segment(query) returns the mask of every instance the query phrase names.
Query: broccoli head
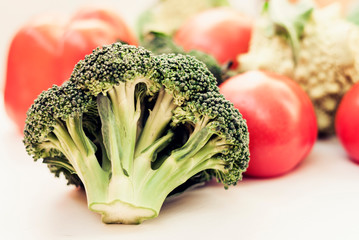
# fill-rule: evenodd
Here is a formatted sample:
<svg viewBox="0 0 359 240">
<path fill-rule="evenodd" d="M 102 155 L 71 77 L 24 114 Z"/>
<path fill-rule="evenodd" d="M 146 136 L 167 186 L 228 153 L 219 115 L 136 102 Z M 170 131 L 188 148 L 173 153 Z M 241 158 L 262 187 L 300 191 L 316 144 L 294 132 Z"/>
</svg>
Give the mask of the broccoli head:
<svg viewBox="0 0 359 240">
<path fill-rule="evenodd" d="M 202 62 L 205 63 L 209 71 L 213 74 L 217 81 L 217 86 L 224 82 L 228 78 L 229 78 L 228 74 L 230 65 L 226 64 L 221 66 L 215 58 L 211 55 L 201 51 L 197 50 L 191 50 L 187 52 L 182 47 L 178 45 L 174 42 L 172 37 L 163 33 L 159 32 L 154 32 L 154 31 L 145 35 L 141 42 L 141 46 L 142 46 L 149 50 L 153 53 L 158 55 L 161 54 L 167 54 L 171 53 L 178 54 L 185 54 L 193 56 Z"/>
<path fill-rule="evenodd" d="M 215 79 L 203 63 L 190 56 L 169 54 L 156 56 L 143 48 L 115 43 L 97 49 L 76 65 L 70 79 L 61 86 L 55 86 L 40 94 L 28 111 L 24 135 L 24 142 L 27 151 L 35 160 L 42 159 L 56 175 L 63 173 L 71 184 L 83 186 L 86 192 L 89 209 L 101 214 L 104 223 L 137 224 L 157 216 L 164 201 L 169 195 L 182 192 L 187 188 L 214 178 L 226 187 L 237 184 L 248 165 L 249 158 L 247 125 L 238 110 L 220 94 Z"/>
</svg>

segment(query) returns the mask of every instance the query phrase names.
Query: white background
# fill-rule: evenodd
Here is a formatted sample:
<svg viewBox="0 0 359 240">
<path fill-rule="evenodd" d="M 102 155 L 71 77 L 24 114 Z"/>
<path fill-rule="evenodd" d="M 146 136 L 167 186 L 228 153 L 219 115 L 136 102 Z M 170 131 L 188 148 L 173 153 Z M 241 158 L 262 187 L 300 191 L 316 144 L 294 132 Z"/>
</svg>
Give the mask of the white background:
<svg viewBox="0 0 359 240">
<path fill-rule="evenodd" d="M 186 193 L 165 203 L 159 216 L 138 226 L 114 225 L 105 225 L 100 220 L 100 216 L 87 209 L 86 200 L 82 192 L 66 185 L 64 180 L 54 178 L 49 172 L 44 164 L 34 162 L 25 152 L 20 135 L 16 133 L 14 126 L 4 113 L 1 94 L 0 96 L 0 239 L 155 239 L 293 239 L 359 239 L 359 166 L 348 159 L 336 138 L 318 141 L 310 155 L 293 171 L 283 176 L 270 179 L 245 179 L 236 186 L 226 190 L 220 185 L 213 182 L 206 186 Z M 0 52 L 1 82 L 3 81 L 7 49 L 10 40 L 15 31 L 33 15 L 54 10 L 68 15 L 84 3 L 95 3 L 100 1 L 76 1 L 13 0 L 0 2 Z M 133 1 L 101 1 L 103 4 L 112 6 L 132 25 L 138 13 L 151 3 L 149 1 L 131 0 Z"/>
</svg>

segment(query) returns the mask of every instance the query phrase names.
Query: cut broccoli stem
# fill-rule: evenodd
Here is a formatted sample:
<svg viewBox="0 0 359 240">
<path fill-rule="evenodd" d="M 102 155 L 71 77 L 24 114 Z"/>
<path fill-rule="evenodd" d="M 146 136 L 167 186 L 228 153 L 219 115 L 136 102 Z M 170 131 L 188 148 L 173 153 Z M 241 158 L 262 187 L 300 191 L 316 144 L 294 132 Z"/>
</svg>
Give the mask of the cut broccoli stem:
<svg viewBox="0 0 359 240">
<path fill-rule="evenodd" d="M 135 166 L 132 175 L 121 179 L 111 178 L 110 183 L 109 190 L 106 197 L 107 200 L 102 202 L 95 202 L 90 205 L 90 209 L 102 214 L 102 221 L 106 223 L 115 223 L 138 224 L 147 219 L 153 218 L 157 216 L 159 212 L 158 202 L 162 204 L 165 199 L 152 199 L 151 196 L 157 192 L 155 191 L 145 192 L 144 189 L 148 180 L 156 171 L 151 168 L 151 161 L 156 158 L 157 152 L 161 150 L 170 143 L 173 136 L 173 132 L 168 132 L 167 134 L 159 139 L 149 147 L 139 156 L 134 161 Z M 162 188 L 166 183 L 158 181 L 157 188 Z M 123 189 L 127 189 L 124 192 Z"/>
<path fill-rule="evenodd" d="M 49 141 L 42 143 L 47 146 L 51 145 L 60 150 L 69 161 L 83 183 L 86 190 L 89 209 L 102 214 L 102 222 L 110 223 L 138 224 L 147 219 L 153 218 L 157 216 L 167 196 L 177 187 L 185 182 L 194 175 L 207 169 L 214 169 L 225 172 L 225 161 L 216 155 L 228 149 L 228 142 L 215 134 L 213 130 L 216 126 L 216 122 L 211 122 L 210 118 L 206 117 L 200 118 L 194 126 L 186 143 L 180 148 L 173 151 L 158 168 L 153 169 L 151 163 L 157 159 L 157 154 L 171 144 L 174 134 L 171 130 L 162 135 L 171 118 L 167 119 L 163 127 L 157 129 L 156 137 L 143 135 L 149 145 L 140 152 L 135 157 L 137 121 L 141 113 L 138 98 L 136 103 L 135 84 L 122 83 L 110 90 L 107 96 L 101 94 L 97 96 L 98 111 L 102 125 L 101 136 L 105 150 L 104 154 L 111 164 L 111 168 L 107 170 L 103 169 L 95 156 L 96 146 L 86 135 L 83 129 L 82 117 L 77 115 L 69 117 L 65 122 L 59 121 L 55 124 L 53 132 L 47 137 Z M 172 97 L 168 97 L 166 92 L 162 90 L 148 119 L 149 123 L 144 125 L 144 130 L 157 122 L 162 120 L 161 116 L 166 112 L 172 117 L 172 110 L 176 107 L 172 102 Z M 118 95 L 120 91 L 128 91 L 133 93 L 126 92 L 132 96 L 133 101 L 121 101 Z M 131 151 L 124 154 L 120 151 L 127 146 L 131 146 Z M 126 170 L 123 165 L 124 160 L 128 162 L 127 166 L 132 166 Z M 155 105 L 160 103 L 166 103 L 163 109 Z M 130 117 L 131 121 L 120 116 Z M 125 137 L 129 142 L 122 142 Z M 128 114 L 119 113 L 126 110 Z"/>
<path fill-rule="evenodd" d="M 66 156 L 84 185 L 87 197 L 89 203 L 99 201 L 103 201 L 103 198 L 106 194 L 108 182 L 108 175 L 100 166 L 94 153 L 95 153 L 94 145 L 86 136 L 82 128 L 82 124 L 78 124 L 82 121 L 81 117 L 76 116 L 74 117 L 69 117 L 65 124 L 59 121 L 55 124 L 53 134 L 48 137 L 49 141 Z"/>
<path fill-rule="evenodd" d="M 181 159 L 188 159 L 195 155 L 199 150 L 205 146 L 212 135 L 207 128 L 204 128 L 198 131 L 194 131 L 184 146 L 176 150 L 171 154 L 176 161 L 181 161 Z"/>
<path fill-rule="evenodd" d="M 144 220 L 156 217 L 159 213 L 160 209 L 169 193 L 197 173 L 209 168 L 221 170 L 224 170 L 224 161 L 214 156 L 220 153 L 225 149 L 218 137 L 214 136 L 208 127 L 199 125 L 200 130 L 196 129 L 189 139 L 188 143 L 178 150 L 174 151 L 163 163 L 158 169 L 151 169 L 151 162 L 156 158 L 156 154 L 171 143 L 173 135 L 171 131 L 161 137 L 134 159 L 134 171 L 126 179 L 117 179 L 111 178 L 109 190 L 106 197 L 107 201 L 91 203 L 90 207 L 91 209 L 102 214 L 102 221 L 115 223 L 138 224 Z M 120 191 L 117 189 L 126 189 L 126 191 Z M 117 192 L 114 195 L 113 191 Z"/>
<path fill-rule="evenodd" d="M 142 80 L 132 81 L 121 82 L 108 91 L 107 93 L 112 104 L 105 103 L 109 106 L 104 107 L 105 111 L 101 105 L 98 106 L 99 110 L 103 112 L 106 111 L 109 118 L 105 120 L 101 117 L 102 124 L 111 128 L 115 128 L 114 131 L 107 131 L 107 134 L 109 134 L 110 138 L 105 137 L 105 146 L 108 151 L 112 151 L 112 149 L 117 148 L 117 153 L 109 154 L 112 165 L 112 176 L 122 174 L 117 171 L 123 171 L 126 176 L 133 170 L 133 161 L 136 144 L 136 135 L 138 123 L 141 113 L 140 107 L 136 106 L 136 92 L 135 94 L 136 85 Z M 113 155 L 118 153 L 118 156 Z M 109 142 L 108 139 L 112 139 Z"/>
<path fill-rule="evenodd" d="M 189 170 L 187 174 L 191 176 L 195 175 L 196 174 L 207 169 L 212 169 L 224 172 L 225 170 L 225 162 L 221 159 L 216 157 L 216 155 L 225 151 L 229 148 L 227 144 L 221 144 L 225 142 L 222 138 L 218 137 L 213 138 L 193 156 L 192 155 L 191 159 L 195 159 L 198 161 L 195 161 L 193 166 L 188 168 Z"/>
<path fill-rule="evenodd" d="M 156 102 L 152 110 L 150 110 L 148 120 L 147 118 L 146 123 L 142 130 L 141 134 L 138 140 L 136 147 L 136 157 L 145 149 L 158 139 L 165 130 L 171 119 L 173 115 L 172 111 L 178 106 L 173 103 L 173 96 L 167 93 L 164 88 L 161 88 L 159 92 L 157 97 Z"/>
<path fill-rule="evenodd" d="M 66 121 L 66 125 L 69 133 L 72 139 L 80 151 L 83 156 L 89 156 L 94 155 L 96 151 L 96 147 L 88 138 L 85 134 L 83 130 L 83 123 L 82 118 L 83 117 L 80 116 L 76 117 L 69 117 Z"/>
<path fill-rule="evenodd" d="M 99 154 L 98 159 L 101 159 L 101 166 L 104 171 L 109 172 L 111 169 L 111 162 L 107 154 L 105 146 L 103 140 L 104 142 L 104 140 L 101 133 L 96 133 L 98 134 L 94 134 L 95 140 L 94 138 L 94 143 L 98 144 L 101 150 L 101 154 Z"/>
<path fill-rule="evenodd" d="M 205 127 L 200 130 L 195 131 L 186 144 L 181 148 L 172 152 L 172 153 L 163 163 L 159 168 L 153 171 L 139 192 L 142 196 L 146 198 L 146 201 L 152 203 L 154 211 L 159 211 L 166 197 L 172 191 L 178 186 L 182 184 L 191 177 L 200 172 L 209 168 L 221 170 L 224 170 L 224 161 L 219 158 L 213 157 L 217 154 L 223 151 L 223 148 L 217 144 L 217 140 L 211 139 L 213 133 Z"/>
<path fill-rule="evenodd" d="M 91 204 L 89 208 L 93 211 L 97 212 L 102 214 L 102 222 L 107 223 L 133 224 L 139 224 L 148 219 L 154 218 L 158 216 L 158 212 L 148 208 L 144 208 L 119 200 L 115 200 L 108 203 L 95 203 Z"/>
<path fill-rule="evenodd" d="M 69 163 L 67 159 L 65 159 L 58 157 L 47 157 L 43 159 L 43 163 L 45 163 L 51 165 L 55 165 L 60 166 L 65 169 L 71 174 L 76 174 L 76 172 L 72 165 Z"/>
<path fill-rule="evenodd" d="M 120 130 L 117 125 L 113 110 L 109 98 L 105 96 L 100 94 L 97 99 L 98 107 L 99 111 L 99 115 L 101 119 L 102 125 L 101 131 L 102 131 L 103 140 L 107 155 L 111 163 L 111 167 L 112 175 L 116 175 L 125 174 L 123 168 L 120 157 L 120 151 L 122 150 L 122 146 L 120 149 L 118 146 L 119 144 L 121 146 L 119 142 L 121 137 Z"/>
<path fill-rule="evenodd" d="M 158 152 L 162 150 L 171 143 L 172 138 L 173 140 L 174 132 L 170 131 L 162 137 L 156 141 L 142 152 L 140 155 L 135 158 L 134 166 L 133 181 L 142 184 L 147 181 L 148 178 L 152 176 L 152 175 L 155 170 L 153 170 L 151 164 L 157 157 Z M 138 189 L 142 189 L 142 186 L 138 186 Z"/>
<path fill-rule="evenodd" d="M 129 172 L 123 168 L 123 162 L 125 161 L 129 163 L 127 166 L 132 166 L 132 158 L 128 159 L 131 155 L 130 151 L 129 154 L 130 156 L 123 154 L 126 145 L 121 141 L 121 137 L 126 134 L 124 132 L 128 131 L 128 128 L 126 128 L 126 122 L 121 122 L 117 119 L 112 106 L 113 106 L 109 98 L 105 96 L 100 94 L 97 99 L 99 114 L 101 119 L 102 125 L 102 133 L 104 141 L 105 148 L 108 156 L 111 162 L 110 176 L 110 181 L 108 187 L 108 192 L 105 198 L 105 202 L 111 201 L 121 196 L 124 192 L 128 192 L 128 198 L 131 199 L 132 197 L 132 189 L 130 184 L 125 184 L 130 182 L 128 176 Z M 118 188 L 116 182 L 123 182 L 123 186 Z M 127 146 L 131 146 L 131 142 L 129 142 Z"/>
</svg>

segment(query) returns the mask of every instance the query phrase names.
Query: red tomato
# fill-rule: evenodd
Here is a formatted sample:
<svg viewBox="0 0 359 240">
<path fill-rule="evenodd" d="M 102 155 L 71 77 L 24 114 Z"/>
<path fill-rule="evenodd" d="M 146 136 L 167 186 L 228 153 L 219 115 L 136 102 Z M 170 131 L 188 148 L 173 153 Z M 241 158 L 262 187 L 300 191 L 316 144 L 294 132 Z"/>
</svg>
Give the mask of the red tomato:
<svg viewBox="0 0 359 240">
<path fill-rule="evenodd" d="M 132 45 L 138 45 L 137 39 L 125 22 L 118 14 L 107 9 L 95 8 L 84 8 L 75 13 L 75 14 L 66 27 L 62 37 L 62 53 L 60 59 L 62 66 L 62 80 L 67 79 L 70 75 L 74 67 L 74 65 L 86 55 L 91 53 L 93 49 L 100 46 L 113 43 L 119 41 L 125 42 Z"/>
<path fill-rule="evenodd" d="M 309 153 L 313 146 L 317 138 L 317 126 L 316 117 L 313 106 L 309 98 L 299 85 L 290 79 L 273 73 L 258 71 L 251 71 L 233 77 L 229 79 L 220 86 L 220 91 L 242 114 L 247 121 L 250 139 L 250 150 L 251 158 L 246 175 L 257 177 L 272 177 L 284 174 L 295 168 Z"/>
<path fill-rule="evenodd" d="M 72 19 L 62 19 L 52 16 L 38 16 L 20 29 L 15 35 L 11 42 L 8 54 L 7 70 L 4 93 L 5 108 L 9 116 L 16 124 L 21 132 L 23 129 L 26 117 L 26 112 L 36 98 L 42 91 L 47 89 L 54 84 L 59 85 L 68 79 L 76 63 L 90 53 L 97 47 L 115 42 L 120 40 L 137 46 L 137 40 L 123 20 L 112 11 L 98 8 L 85 8 L 75 14 Z"/>
<path fill-rule="evenodd" d="M 174 41 L 181 46 L 187 51 L 194 49 L 203 51 L 214 56 L 219 63 L 223 64 L 232 61 L 233 63 L 232 68 L 236 68 L 238 64 L 237 57 L 240 54 L 248 52 L 252 29 L 252 19 L 234 9 L 226 8 L 216 8 L 204 11 L 190 18 L 184 25 L 179 28 L 174 37 Z"/>
<path fill-rule="evenodd" d="M 26 112 L 38 94 L 42 91 L 52 86 L 52 84 L 60 84 L 63 82 L 58 79 L 59 72 L 58 59 L 60 39 L 63 31 L 63 25 L 55 18 L 42 16 L 30 22 L 18 31 L 12 40 L 8 54 L 7 65 L 7 71 L 4 92 L 4 98 L 5 108 L 8 115 L 15 123 L 21 132 L 25 124 Z"/>
<path fill-rule="evenodd" d="M 359 163 L 359 84 L 357 83 L 346 93 L 340 103 L 336 114 L 335 125 L 336 133 L 339 140 L 349 156 L 355 162 Z"/>
</svg>

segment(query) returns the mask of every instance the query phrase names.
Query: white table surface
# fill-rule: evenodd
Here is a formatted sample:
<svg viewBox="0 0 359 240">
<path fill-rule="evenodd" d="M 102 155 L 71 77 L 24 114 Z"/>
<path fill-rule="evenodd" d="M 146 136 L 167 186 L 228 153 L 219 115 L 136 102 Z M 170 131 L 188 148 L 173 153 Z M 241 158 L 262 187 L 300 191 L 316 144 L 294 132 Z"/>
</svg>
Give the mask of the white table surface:
<svg viewBox="0 0 359 240">
<path fill-rule="evenodd" d="M 245 179 L 236 186 L 226 190 L 220 185 L 213 182 L 204 187 L 190 191 L 165 203 L 158 217 L 135 226 L 121 225 L 106 225 L 101 222 L 99 215 L 88 210 L 86 204 L 86 200 L 82 192 L 66 185 L 64 179 L 54 178 L 43 163 L 33 161 L 25 152 L 20 135 L 16 133 L 14 126 L 4 113 L 2 99 L 0 94 L 0 215 L 0 239 L 148 239 L 245 239 L 279 239 L 359 239 L 359 166 L 349 160 L 336 138 L 318 141 L 305 161 L 293 171 L 283 176 L 270 179 Z M 1 33 L 0 38 L 1 69 L 4 69 L 7 45 L 13 32 L 32 15 L 51 9 L 55 9 L 68 12 L 87 1 L 49 1 L 37 0 L 27 1 L 13 0 L 0 2 Z M 116 5 L 126 18 L 133 22 L 134 16 L 128 13 L 139 11 L 138 4 L 144 8 L 149 2 L 135 0 L 126 3 L 128 8 L 119 7 L 126 1 L 103 1 Z"/>
</svg>

